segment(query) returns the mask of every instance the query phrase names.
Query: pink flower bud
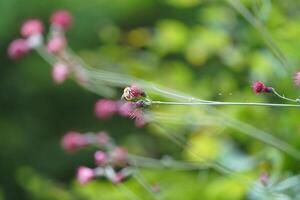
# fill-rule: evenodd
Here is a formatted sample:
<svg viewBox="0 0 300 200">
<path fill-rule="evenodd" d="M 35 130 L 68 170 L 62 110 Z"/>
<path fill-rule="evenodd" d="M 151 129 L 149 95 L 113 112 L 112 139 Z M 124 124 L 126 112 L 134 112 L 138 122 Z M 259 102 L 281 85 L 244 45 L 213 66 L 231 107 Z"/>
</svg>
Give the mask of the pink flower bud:
<svg viewBox="0 0 300 200">
<path fill-rule="evenodd" d="M 132 96 L 135 97 L 141 96 L 145 96 L 145 93 L 136 85 L 132 85 L 130 88 Z"/>
<path fill-rule="evenodd" d="M 101 132 L 100 132 L 96 135 L 97 139 L 97 141 L 100 143 L 98 144 L 104 145 L 108 143 L 110 139 L 109 135 L 105 132 L 103 131 Z"/>
<path fill-rule="evenodd" d="M 126 117 L 130 117 L 134 110 L 134 104 L 131 102 L 127 102 L 119 104 L 118 112 L 121 116 Z"/>
<path fill-rule="evenodd" d="M 142 128 L 146 123 L 146 121 L 143 115 L 143 113 L 141 109 L 135 109 L 133 113 L 131 115 L 132 118 L 135 119 L 135 126 L 138 128 Z"/>
<path fill-rule="evenodd" d="M 42 22 L 38 19 L 30 19 L 26 21 L 25 21 L 22 26 L 21 29 L 21 35 L 24 37 L 29 37 L 36 34 L 41 34 L 43 32 L 44 28 Z"/>
<path fill-rule="evenodd" d="M 257 81 L 253 83 L 252 88 L 255 93 L 261 93 L 265 87 L 264 83 L 260 82 L 261 81 Z"/>
<path fill-rule="evenodd" d="M 139 116 L 141 117 L 136 117 L 135 120 L 135 125 L 137 128 L 141 128 L 145 126 L 146 124 L 146 122 L 143 116 Z"/>
<path fill-rule="evenodd" d="M 113 178 L 112 181 L 114 184 L 118 184 L 122 182 L 125 178 L 125 175 L 121 172 L 117 172 Z"/>
<path fill-rule="evenodd" d="M 102 166 L 106 164 L 107 162 L 107 156 L 105 152 L 101 151 L 96 151 L 94 156 L 96 165 Z"/>
<path fill-rule="evenodd" d="M 252 86 L 253 91 L 257 94 L 264 92 L 267 93 L 271 93 L 273 90 L 274 89 L 270 87 L 266 87 L 263 82 L 259 81 L 257 81 L 253 83 Z"/>
<path fill-rule="evenodd" d="M 296 73 L 294 77 L 294 81 L 297 86 L 300 86 L 300 71 L 296 72 Z"/>
<path fill-rule="evenodd" d="M 94 110 L 97 117 L 101 119 L 106 119 L 110 117 L 115 113 L 118 111 L 118 106 L 117 102 L 110 100 L 105 99 L 101 99 L 96 102 Z"/>
<path fill-rule="evenodd" d="M 88 143 L 88 142 L 84 135 L 81 134 L 77 132 L 71 131 L 69 132 L 67 132 L 62 139 L 61 144 L 63 149 L 70 152 L 78 150 L 78 149 L 83 147 L 89 144 Z"/>
<path fill-rule="evenodd" d="M 117 147 L 112 150 L 111 155 L 112 163 L 117 166 L 123 166 L 127 164 L 128 162 L 128 153 L 127 149 L 126 149 L 122 147 Z"/>
<path fill-rule="evenodd" d="M 84 166 L 80 166 L 79 168 L 78 166 L 77 173 L 77 179 L 81 185 L 87 184 L 89 182 L 96 176 L 94 170 L 90 168 Z"/>
<path fill-rule="evenodd" d="M 10 44 L 8 48 L 8 54 L 11 59 L 19 59 L 25 55 L 30 51 L 30 48 L 27 43 L 26 40 L 22 39 L 14 39 Z"/>
<path fill-rule="evenodd" d="M 70 73 L 70 71 L 68 67 L 68 66 L 65 65 L 61 63 L 58 63 L 54 65 L 52 69 L 52 77 L 55 83 L 60 84 L 64 82 L 67 77 Z"/>
<path fill-rule="evenodd" d="M 59 26 L 63 28 L 64 29 L 68 29 L 72 24 L 72 20 L 73 22 L 72 16 L 68 11 L 64 10 L 61 10 L 54 12 L 51 17 L 50 20 L 51 23 L 57 26 Z"/>
<path fill-rule="evenodd" d="M 269 178 L 268 173 L 267 172 L 263 172 L 260 176 L 260 181 L 262 185 L 266 186 L 268 182 Z"/>
<path fill-rule="evenodd" d="M 51 53 L 56 54 L 60 52 L 65 49 L 66 45 L 66 41 L 64 37 L 55 37 L 51 39 L 50 39 L 47 45 L 47 50 Z"/>
</svg>

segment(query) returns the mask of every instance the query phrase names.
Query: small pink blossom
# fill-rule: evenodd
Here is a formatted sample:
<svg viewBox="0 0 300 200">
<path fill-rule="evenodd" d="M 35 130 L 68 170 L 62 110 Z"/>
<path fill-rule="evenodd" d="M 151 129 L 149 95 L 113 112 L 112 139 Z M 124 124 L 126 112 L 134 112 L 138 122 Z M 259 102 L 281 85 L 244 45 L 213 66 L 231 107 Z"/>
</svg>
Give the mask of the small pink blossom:
<svg viewBox="0 0 300 200">
<path fill-rule="evenodd" d="M 252 88 L 255 93 L 261 93 L 265 87 L 264 83 L 260 82 L 261 81 L 257 81 L 253 83 Z"/>
<path fill-rule="evenodd" d="M 14 39 L 10 44 L 8 48 L 8 54 L 11 59 L 19 59 L 25 55 L 30 51 L 30 48 L 27 43 L 26 40 L 22 39 Z"/>
<path fill-rule="evenodd" d="M 146 122 L 143 116 L 141 116 L 136 118 L 135 119 L 135 125 L 137 128 L 141 128 L 145 126 L 146 124 Z"/>
<path fill-rule="evenodd" d="M 266 87 L 264 83 L 260 81 L 257 81 L 253 83 L 252 86 L 253 91 L 257 94 L 262 93 L 262 92 L 269 93 L 273 91 L 273 88 L 269 87 Z"/>
<path fill-rule="evenodd" d="M 118 112 L 121 116 L 126 117 L 130 117 L 134 110 L 134 104 L 131 102 L 126 102 L 124 103 L 120 103 L 119 105 Z"/>
<path fill-rule="evenodd" d="M 65 49 L 66 45 L 66 41 L 64 37 L 55 37 L 51 39 L 50 39 L 47 45 L 47 48 L 48 52 L 55 54 L 56 54 L 60 52 Z"/>
<path fill-rule="evenodd" d="M 77 179 L 81 185 L 87 184 L 89 182 L 94 178 L 95 178 L 96 175 L 93 169 L 83 166 L 79 166 L 77 170 Z"/>
<path fill-rule="evenodd" d="M 52 69 L 52 77 L 55 83 L 59 84 L 63 83 L 70 73 L 70 71 L 68 67 L 68 66 L 65 65 L 61 63 L 58 63 L 54 65 Z"/>
<path fill-rule="evenodd" d="M 72 20 L 73 22 L 72 16 L 68 11 L 64 10 L 59 10 L 55 12 L 54 12 L 50 18 L 50 22 L 55 25 L 58 26 L 62 27 L 64 29 L 68 29 L 72 24 Z"/>
<path fill-rule="evenodd" d="M 44 28 L 42 22 L 38 19 L 30 19 L 26 21 L 25 21 L 22 26 L 21 29 L 21 35 L 24 37 L 29 37 L 36 34 L 41 34 L 43 32 Z"/>
<path fill-rule="evenodd" d="M 115 165 L 119 166 L 123 166 L 127 164 L 128 162 L 128 153 L 127 149 L 126 149 L 122 147 L 117 147 L 113 149 L 111 153 L 112 163 Z"/>
<path fill-rule="evenodd" d="M 297 86 L 300 86 L 300 71 L 296 72 L 296 73 L 294 77 L 294 81 Z"/>
<path fill-rule="evenodd" d="M 260 176 L 260 181 L 262 185 L 266 186 L 268 182 L 269 178 L 269 176 L 267 172 L 263 172 Z"/>
<path fill-rule="evenodd" d="M 104 145 L 108 143 L 110 139 L 109 135 L 105 132 L 103 131 L 101 132 L 100 132 L 96 135 L 97 139 L 98 142 L 102 145 Z"/>
<path fill-rule="evenodd" d="M 67 132 L 62 139 L 61 144 L 63 149 L 70 152 L 78 150 L 78 149 L 83 147 L 89 144 L 88 143 L 88 142 L 84 135 L 80 134 L 79 132 L 71 131 L 69 132 Z"/>
<path fill-rule="evenodd" d="M 138 107 L 143 107 L 144 105 L 143 101 L 139 101 L 137 102 L 126 102 L 122 104 L 119 104 L 119 108 L 118 111 L 121 116 L 127 117 L 131 118 L 135 120 L 135 126 L 139 128 L 143 127 L 146 123 L 146 121 L 143 115 L 143 114 L 142 110 L 137 108 Z"/>
<path fill-rule="evenodd" d="M 135 121 L 135 126 L 138 128 L 142 128 L 144 125 L 145 127 L 146 121 L 143 115 L 143 111 L 140 109 L 135 109 L 131 116 Z"/>
<path fill-rule="evenodd" d="M 97 117 L 101 119 L 106 119 L 110 117 L 115 113 L 118 111 L 118 103 L 116 101 L 105 99 L 101 99 L 96 102 L 94 110 Z"/>
<path fill-rule="evenodd" d="M 133 96 L 134 97 L 143 96 L 142 93 L 143 95 L 143 91 L 138 87 L 140 86 L 138 86 L 134 84 L 135 85 L 131 85 L 130 87 L 131 91 L 131 93 Z"/>
<path fill-rule="evenodd" d="M 102 166 L 106 164 L 107 162 L 107 156 L 105 152 L 101 151 L 96 151 L 94 156 L 95 160 L 95 163 L 98 165 Z"/>
<path fill-rule="evenodd" d="M 118 184 L 122 182 L 126 177 L 125 176 L 122 172 L 117 172 L 113 178 L 112 181 L 114 184 Z"/>
</svg>

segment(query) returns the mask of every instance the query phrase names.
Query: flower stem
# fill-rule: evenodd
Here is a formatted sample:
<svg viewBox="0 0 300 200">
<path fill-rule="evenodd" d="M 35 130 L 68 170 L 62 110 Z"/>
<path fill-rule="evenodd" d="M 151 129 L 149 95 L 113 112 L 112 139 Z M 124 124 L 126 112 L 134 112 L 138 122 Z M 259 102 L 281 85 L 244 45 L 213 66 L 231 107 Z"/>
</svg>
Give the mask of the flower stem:
<svg viewBox="0 0 300 200">
<path fill-rule="evenodd" d="M 210 105 L 229 105 L 252 106 L 262 106 L 279 107 L 300 107 L 300 105 L 294 104 L 280 104 L 268 103 L 264 103 L 248 102 L 250 103 L 244 102 L 219 102 L 215 101 L 209 102 L 173 102 L 155 101 L 151 101 L 151 104 L 156 104 L 173 105 Z M 297 102 L 296 99 L 295 102 Z"/>
<path fill-rule="evenodd" d="M 288 98 L 283 95 L 280 95 L 273 87 L 272 93 L 273 91 L 273 95 L 274 94 L 278 97 L 285 100 L 297 103 L 300 103 L 300 99 L 296 98 L 298 99 L 294 99 Z"/>
</svg>

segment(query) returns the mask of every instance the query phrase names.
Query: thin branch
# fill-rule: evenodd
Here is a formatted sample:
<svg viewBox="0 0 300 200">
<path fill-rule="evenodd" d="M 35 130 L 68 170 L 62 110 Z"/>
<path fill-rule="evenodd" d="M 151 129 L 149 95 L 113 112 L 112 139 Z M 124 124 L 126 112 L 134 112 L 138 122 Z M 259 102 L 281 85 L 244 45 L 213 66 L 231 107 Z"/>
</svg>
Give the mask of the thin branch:
<svg viewBox="0 0 300 200">
<path fill-rule="evenodd" d="M 268 103 L 264 103 L 248 102 L 250 103 L 244 102 L 207 102 L 173 102 L 155 101 L 151 101 L 151 104 L 156 104 L 173 105 L 210 105 L 228 105 L 245 106 L 261 106 L 278 107 L 300 107 L 300 105 L 296 104 L 278 104 Z"/>
<path fill-rule="evenodd" d="M 129 155 L 130 159 L 134 160 L 135 161 L 131 164 L 134 164 L 134 166 L 139 167 L 155 169 L 166 169 L 166 168 L 174 170 L 199 170 L 208 169 L 209 167 L 209 165 L 205 164 L 202 165 L 202 164 L 190 162 L 179 161 L 170 159 L 171 160 L 157 159 L 151 158 L 135 155 L 131 154 Z"/>
</svg>

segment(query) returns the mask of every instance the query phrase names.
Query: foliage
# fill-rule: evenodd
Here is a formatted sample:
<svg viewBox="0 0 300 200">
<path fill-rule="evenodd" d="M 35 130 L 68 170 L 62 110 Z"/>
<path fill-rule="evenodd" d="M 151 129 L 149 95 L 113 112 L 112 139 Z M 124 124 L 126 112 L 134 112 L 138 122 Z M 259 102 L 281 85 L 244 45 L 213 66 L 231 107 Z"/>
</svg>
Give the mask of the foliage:
<svg viewBox="0 0 300 200">
<path fill-rule="evenodd" d="M 74 16 L 74 25 L 67 34 L 70 46 L 94 69 L 106 70 L 116 73 L 118 77 L 113 76 L 105 78 L 120 80 L 123 74 L 138 78 L 200 98 L 219 101 L 264 102 L 285 103 L 268 95 L 254 95 L 250 87 L 251 81 L 262 80 L 272 86 L 285 95 L 297 98 L 300 94 L 293 84 L 293 75 L 300 64 L 300 44 L 298 37 L 300 31 L 299 12 L 300 5 L 298 1 L 240 0 L 213 1 L 175 0 L 158 1 L 154 0 L 120 0 L 108 1 L 104 0 L 74 1 L 0 0 L 0 11 L 4 17 L 0 19 L 0 36 L 1 40 L 0 95 L 1 112 L 0 117 L 1 136 L 0 147 L 0 195 L 0 199 L 185 199 L 294 199 L 299 198 L 298 175 L 299 124 L 297 108 L 251 107 L 241 106 L 196 107 L 156 105 L 144 114 L 154 121 L 142 129 L 136 129 L 130 120 L 115 116 L 107 120 L 97 120 L 93 114 L 93 106 L 99 96 L 86 91 L 69 81 L 58 87 L 52 83 L 49 66 L 35 54 L 29 56 L 17 63 L 10 61 L 5 54 L 9 42 L 17 35 L 20 24 L 28 17 L 41 17 L 45 21 L 54 10 L 62 8 L 70 10 Z M 63 133 L 69 130 L 90 131 L 107 130 L 118 144 L 125 146 L 133 153 L 159 159 L 166 155 L 170 155 L 175 159 L 195 162 L 200 166 L 207 164 L 208 168 L 186 171 L 163 169 L 139 169 L 139 176 L 131 178 L 120 185 L 114 185 L 104 180 L 97 180 L 84 186 L 79 185 L 74 179 L 76 167 L 80 164 L 92 165 L 92 149 L 86 149 L 76 154 L 65 154 L 59 145 Z M 121 88 L 115 89 L 112 79 L 109 83 L 113 89 L 106 93 L 97 88 L 100 94 L 118 99 L 121 95 Z M 260 173 L 265 171 L 270 174 L 270 186 L 265 188 L 259 181 Z M 152 99 L 167 100 L 169 98 L 148 87 Z M 159 184 L 159 191 L 154 194 L 148 190 Z M 253 13 L 254 19 L 248 16 L 244 8 Z M 265 133 L 273 136 L 265 138 Z M 279 141 L 286 143 L 279 145 Z"/>
</svg>

